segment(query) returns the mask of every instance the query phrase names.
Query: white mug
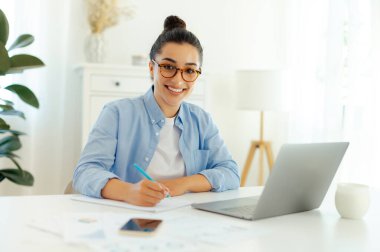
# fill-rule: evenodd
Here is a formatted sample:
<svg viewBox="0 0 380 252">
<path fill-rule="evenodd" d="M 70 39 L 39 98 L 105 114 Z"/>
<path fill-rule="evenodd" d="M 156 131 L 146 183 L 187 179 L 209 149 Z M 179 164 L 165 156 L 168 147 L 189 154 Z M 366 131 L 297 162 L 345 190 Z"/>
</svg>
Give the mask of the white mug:
<svg viewBox="0 0 380 252">
<path fill-rule="evenodd" d="M 338 211 L 342 218 L 355 219 L 361 219 L 366 213 L 369 207 L 370 202 L 369 187 L 365 185 L 350 183 L 339 183 L 336 190 L 335 199 L 335 204 Z"/>
</svg>

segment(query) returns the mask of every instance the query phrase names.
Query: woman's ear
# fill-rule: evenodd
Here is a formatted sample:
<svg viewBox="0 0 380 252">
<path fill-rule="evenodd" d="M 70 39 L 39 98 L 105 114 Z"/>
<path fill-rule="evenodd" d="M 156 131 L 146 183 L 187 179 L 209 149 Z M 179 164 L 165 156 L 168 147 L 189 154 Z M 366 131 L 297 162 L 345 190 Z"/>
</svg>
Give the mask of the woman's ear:
<svg viewBox="0 0 380 252">
<path fill-rule="evenodd" d="M 152 61 L 149 61 L 149 67 L 150 77 L 153 81 L 154 71 L 154 65 Z"/>
</svg>

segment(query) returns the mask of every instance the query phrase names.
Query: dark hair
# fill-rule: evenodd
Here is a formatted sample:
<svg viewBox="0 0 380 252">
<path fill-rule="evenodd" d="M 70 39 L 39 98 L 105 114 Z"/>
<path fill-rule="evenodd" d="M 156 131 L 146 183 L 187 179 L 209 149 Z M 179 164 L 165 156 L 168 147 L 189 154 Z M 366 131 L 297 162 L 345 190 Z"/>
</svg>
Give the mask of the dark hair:
<svg viewBox="0 0 380 252">
<path fill-rule="evenodd" d="M 179 43 L 177 44 L 187 43 L 194 46 L 198 51 L 200 58 L 200 63 L 202 66 L 203 56 L 203 49 L 197 37 L 191 32 L 186 29 L 186 24 L 183 20 L 176 16 L 168 16 L 165 20 L 164 25 L 164 29 L 162 33 L 158 37 L 154 43 L 151 49 L 150 54 L 150 59 L 153 60 L 158 53 L 160 53 L 162 48 L 166 43 L 170 42 Z"/>
</svg>

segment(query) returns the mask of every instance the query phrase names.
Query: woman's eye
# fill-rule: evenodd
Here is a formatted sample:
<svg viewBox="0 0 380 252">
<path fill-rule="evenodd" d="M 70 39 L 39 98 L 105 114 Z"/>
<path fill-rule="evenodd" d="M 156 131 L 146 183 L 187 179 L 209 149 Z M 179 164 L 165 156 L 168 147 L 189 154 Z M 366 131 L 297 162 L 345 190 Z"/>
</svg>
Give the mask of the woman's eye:
<svg viewBox="0 0 380 252">
<path fill-rule="evenodd" d="M 188 74 L 194 74 L 195 72 L 195 70 L 190 68 L 188 69 L 187 69 L 184 71 Z"/>
<path fill-rule="evenodd" d="M 175 69 L 175 67 L 171 65 L 163 65 L 163 68 L 166 70 L 171 70 Z"/>
</svg>

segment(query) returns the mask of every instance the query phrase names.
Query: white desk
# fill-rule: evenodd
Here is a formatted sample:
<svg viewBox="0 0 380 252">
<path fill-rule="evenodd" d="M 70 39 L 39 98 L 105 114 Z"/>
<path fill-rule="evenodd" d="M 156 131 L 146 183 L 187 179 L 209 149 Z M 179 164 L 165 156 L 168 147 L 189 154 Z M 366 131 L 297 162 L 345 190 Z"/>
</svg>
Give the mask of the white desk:
<svg viewBox="0 0 380 252">
<path fill-rule="evenodd" d="M 172 211 L 152 215 L 159 218 L 172 218 L 176 221 L 164 221 L 162 229 L 153 237 L 145 237 L 135 238 L 137 243 L 142 240 L 146 244 L 160 243 L 164 236 L 181 236 L 182 240 L 194 245 L 190 250 L 203 251 L 254 251 L 358 251 L 380 251 L 380 200 L 378 192 L 372 192 L 371 208 L 363 220 L 348 220 L 340 218 L 334 207 L 334 196 L 335 186 L 331 185 L 331 190 L 318 210 L 255 221 L 247 221 L 197 210 L 187 207 Z M 48 218 L 66 213 L 106 213 L 124 213 L 128 216 L 137 212 L 126 209 L 69 200 L 71 195 L 58 195 L 54 196 L 38 196 L 0 197 L 0 251 L 91 251 L 87 246 L 66 244 L 60 236 L 38 230 L 27 225 L 32 218 Z M 257 187 L 245 187 L 235 191 L 229 191 L 222 193 L 209 193 L 189 194 L 181 196 L 194 202 L 202 202 L 257 195 L 262 189 Z M 219 227 L 224 228 L 230 224 L 233 229 L 238 227 L 245 230 L 246 235 L 236 241 L 228 241 L 228 235 L 211 243 L 213 233 Z M 194 233 L 180 222 L 182 219 L 200 227 L 198 232 L 203 234 L 202 242 L 195 238 Z M 157 247 L 148 247 L 137 249 L 141 251 L 157 251 Z M 183 251 L 187 249 L 173 249 L 173 251 Z M 226 247 L 226 242 L 231 245 Z M 173 241 L 175 243 L 178 238 Z"/>
</svg>

